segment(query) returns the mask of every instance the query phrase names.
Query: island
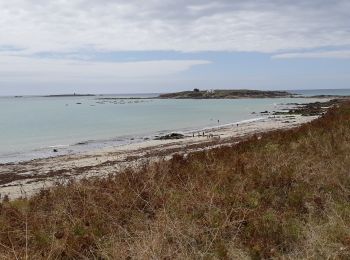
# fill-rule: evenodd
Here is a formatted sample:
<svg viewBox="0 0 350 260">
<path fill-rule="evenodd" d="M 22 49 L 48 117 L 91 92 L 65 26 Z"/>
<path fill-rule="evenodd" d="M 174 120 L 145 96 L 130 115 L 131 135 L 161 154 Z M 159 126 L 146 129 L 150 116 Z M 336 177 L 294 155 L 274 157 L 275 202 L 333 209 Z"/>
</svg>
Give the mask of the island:
<svg viewBox="0 0 350 260">
<path fill-rule="evenodd" d="M 72 94 L 64 94 L 50 95 L 46 95 L 42 97 L 88 97 L 95 96 L 97 95 L 89 94 L 78 94 L 74 93 Z"/>
<path fill-rule="evenodd" d="M 224 89 L 208 90 L 200 90 L 196 88 L 192 91 L 185 91 L 172 93 L 160 94 L 157 98 L 166 99 L 227 99 L 250 98 L 280 98 L 293 97 L 296 95 L 286 91 L 266 91 L 258 90 L 238 89 L 228 90 Z"/>
</svg>

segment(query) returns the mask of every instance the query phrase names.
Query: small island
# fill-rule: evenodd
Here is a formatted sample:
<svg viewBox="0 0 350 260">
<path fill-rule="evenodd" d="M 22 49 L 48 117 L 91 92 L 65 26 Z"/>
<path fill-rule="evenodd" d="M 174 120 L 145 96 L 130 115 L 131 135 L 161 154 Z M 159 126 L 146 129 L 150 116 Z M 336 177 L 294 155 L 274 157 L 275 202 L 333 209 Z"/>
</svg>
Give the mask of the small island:
<svg viewBox="0 0 350 260">
<path fill-rule="evenodd" d="M 78 94 L 74 93 L 72 94 L 64 94 L 50 95 L 46 95 L 42 97 L 86 97 L 97 96 L 93 94 Z"/>
<path fill-rule="evenodd" d="M 227 99 L 250 98 L 279 98 L 294 97 L 295 95 L 286 91 L 271 91 L 251 90 L 245 89 L 225 90 L 221 89 L 213 90 L 200 90 L 196 88 L 192 91 L 185 91 L 173 93 L 160 94 L 157 98 L 166 99 Z"/>
</svg>

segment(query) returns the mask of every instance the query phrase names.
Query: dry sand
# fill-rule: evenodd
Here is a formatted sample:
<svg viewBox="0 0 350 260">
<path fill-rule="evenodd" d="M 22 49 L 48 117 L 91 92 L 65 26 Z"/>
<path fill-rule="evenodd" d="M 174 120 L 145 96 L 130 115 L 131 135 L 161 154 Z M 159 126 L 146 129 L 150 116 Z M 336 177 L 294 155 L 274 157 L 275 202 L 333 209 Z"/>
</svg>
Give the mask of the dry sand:
<svg viewBox="0 0 350 260">
<path fill-rule="evenodd" d="M 187 153 L 204 149 L 208 149 L 219 146 L 226 145 L 232 145 L 246 137 L 263 132 L 279 129 L 291 128 L 310 121 L 318 117 L 315 116 L 307 116 L 293 115 L 292 117 L 284 116 L 273 116 L 267 117 L 260 121 L 248 122 L 238 125 L 240 126 L 233 125 L 210 129 L 205 132 L 206 136 L 197 137 L 187 136 L 183 139 L 173 140 L 150 140 L 123 146 L 102 149 L 74 155 L 67 155 L 12 164 L 8 164 L 0 165 L 0 194 L 3 198 L 7 194 L 11 199 L 23 196 L 29 196 L 43 188 L 49 187 L 58 182 L 65 182 L 72 179 L 88 178 L 94 176 L 102 177 L 110 174 L 114 174 L 126 167 L 134 167 L 143 163 L 162 158 L 168 158 L 175 153 Z M 214 138 L 208 138 L 208 135 L 214 135 Z"/>
</svg>

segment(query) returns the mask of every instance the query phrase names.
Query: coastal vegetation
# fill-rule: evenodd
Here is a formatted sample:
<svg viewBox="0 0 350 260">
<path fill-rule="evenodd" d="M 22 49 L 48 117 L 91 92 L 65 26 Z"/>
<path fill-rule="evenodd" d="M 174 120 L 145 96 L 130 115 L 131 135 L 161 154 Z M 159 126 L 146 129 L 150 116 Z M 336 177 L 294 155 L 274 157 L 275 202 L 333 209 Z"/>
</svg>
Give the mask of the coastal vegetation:
<svg viewBox="0 0 350 260">
<path fill-rule="evenodd" d="M 173 93 L 168 93 L 159 95 L 159 98 L 170 99 L 225 99 L 248 98 L 274 98 L 289 97 L 293 97 L 294 95 L 286 91 L 271 91 L 251 90 L 245 89 L 223 90 L 218 89 L 214 90 L 200 90 L 196 88 L 192 91 L 185 91 Z"/>
<path fill-rule="evenodd" d="M 350 102 L 335 103 L 321 118 L 296 128 L 270 132 L 253 136 L 229 147 L 225 146 L 184 155 L 176 154 L 169 160 L 165 159 L 143 165 L 137 169 L 129 169 L 119 173 L 113 173 L 107 178 L 93 178 L 61 184 L 49 189 L 44 190 L 30 198 L 10 200 L 5 196 L 0 206 L 0 259 L 79 259 L 91 258 L 100 259 L 259 259 L 263 258 L 316 259 L 349 259 L 350 255 Z"/>
</svg>

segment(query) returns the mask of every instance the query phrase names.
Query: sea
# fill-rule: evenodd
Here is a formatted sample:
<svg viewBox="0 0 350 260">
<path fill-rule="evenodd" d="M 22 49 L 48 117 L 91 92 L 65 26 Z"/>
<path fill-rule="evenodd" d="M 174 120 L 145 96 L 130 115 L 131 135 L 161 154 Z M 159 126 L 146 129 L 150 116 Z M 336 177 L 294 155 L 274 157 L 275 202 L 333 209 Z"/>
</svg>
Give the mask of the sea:
<svg viewBox="0 0 350 260">
<path fill-rule="evenodd" d="M 310 97 L 316 95 L 350 95 L 350 89 L 332 90 L 294 90 L 290 92 L 304 96 L 299 98 L 287 98 L 199 100 L 154 99 L 158 94 L 99 95 L 93 96 L 68 96 L 54 97 L 34 96 L 12 97 L 0 97 L 0 163 L 11 163 L 68 154 L 74 154 L 102 148 L 119 146 L 151 139 L 163 135 L 174 132 L 189 134 L 203 129 L 219 127 L 223 125 L 239 123 L 249 120 L 260 120 L 265 117 L 259 112 L 266 111 L 277 111 L 285 108 L 288 104 L 313 102 L 318 100 Z"/>
</svg>

